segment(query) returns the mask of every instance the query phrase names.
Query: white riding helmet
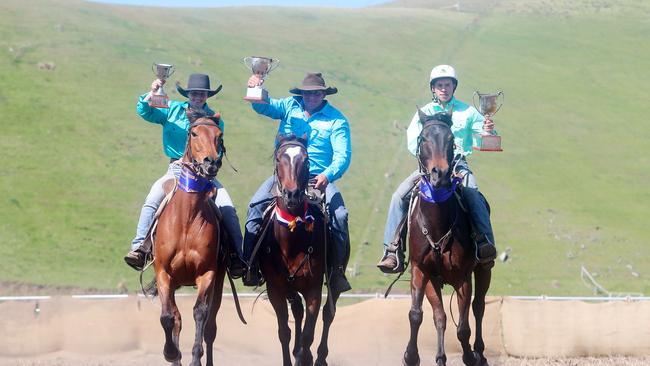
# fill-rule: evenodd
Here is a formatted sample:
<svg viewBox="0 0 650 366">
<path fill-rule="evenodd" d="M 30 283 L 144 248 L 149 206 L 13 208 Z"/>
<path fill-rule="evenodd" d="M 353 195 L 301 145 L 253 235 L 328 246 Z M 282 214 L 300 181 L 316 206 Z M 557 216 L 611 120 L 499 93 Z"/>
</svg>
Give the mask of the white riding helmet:
<svg viewBox="0 0 650 366">
<path fill-rule="evenodd" d="M 454 81 L 457 87 L 458 80 L 455 69 L 449 65 L 439 65 L 434 67 L 431 71 L 430 76 L 430 84 L 434 82 L 434 80 L 441 78 L 450 78 Z"/>
</svg>

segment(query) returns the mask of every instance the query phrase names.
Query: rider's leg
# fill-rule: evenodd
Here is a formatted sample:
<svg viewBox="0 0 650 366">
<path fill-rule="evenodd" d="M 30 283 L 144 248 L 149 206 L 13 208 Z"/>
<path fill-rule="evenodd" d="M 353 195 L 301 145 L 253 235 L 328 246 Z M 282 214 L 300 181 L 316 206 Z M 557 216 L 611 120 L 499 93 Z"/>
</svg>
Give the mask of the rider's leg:
<svg viewBox="0 0 650 366">
<path fill-rule="evenodd" d="M 242 234 L 237 213 L 231 198 L 226 190 L 220 182 L 216 178 L 213 182 L 217 188 L 217 193 L 214 200 L 221 212 L 223 217 L 223 225 L 228 235 L 229 243 L 229 248 L 228 252 L 230 256 L 229 261 L 229 266 L 230 274 L 235 278 L 242 277 L 245 273 L 246 269 L 246 265 L 242 258 Z"/>
<path fill-rule="evenodd" d="M 384 253 L 382 259 L 377 265 L 382 272 L 391 273 L 402 272 L 404 268 L 404 254 L 402 248 L 406 229 L 404 220 L 407 218 L 409 202 L 415 182 L 420 175 L 419 171 L 413 171 L 399 186 L 392 196 L 385 227 L 384 238 Z"/>
<path fill-rule="evenodd" d="M 136 234 L 131 244 L 131 250 L 124 258 L 125 262 L 132 267 L 139 270 L 144 266 L 147 252 L 151 248 L 141 248 L 143 242 L 153 221 L 156 212 L 165 196 L 163 185 L 165 181 L 175 178 L 170 167 L 166 174 L 153 183 L 142 207 L 136 231 Z"/>
<path fill-rule="evenodd" d="M 254 247 L 258 240 L 259 231 L 260 231 L 263 218 L 263 214 L 273 196 L 271 191 L 274 183 L 274 175 L 264 181 L 252 198 L 248 207 L 243 244 L 243 259 L 249 264 L 250 268 L 243 281 L 245 286 L 257 286 L 261 281 L 261 276 L 256 258 L 251 258 Z"/>
<path fill-rule="evenodd" d="M 328 249 L 333 251 L 333 255 L 328 256 L 330 276 L 330 286 L 334 292 L 341 293 L 350 290 L 351 286 L 348 281 L 345 275 L 345 269 L 349 258 L 350 246 L 348 223 L 348 212 L 346 208 L 341 194 L 333 183 L 329 183 L 326 188 L 326 205 L 330 219 L 330 224 L 333 242 Z"/>
<path fill-rule="evenodd" d="M 495 242 L 486 200 L 479 191 L 477 182 L 473 174 L 469 169 L 467 163 L 463 157 L 455 165 L 455 173 L 462 176 L 462 196 L 473 223 L 475 233 L 476 253 L 479 262 L 484 263 L 491 263 L 496 257 L 496 251 Z"/>
</svg>

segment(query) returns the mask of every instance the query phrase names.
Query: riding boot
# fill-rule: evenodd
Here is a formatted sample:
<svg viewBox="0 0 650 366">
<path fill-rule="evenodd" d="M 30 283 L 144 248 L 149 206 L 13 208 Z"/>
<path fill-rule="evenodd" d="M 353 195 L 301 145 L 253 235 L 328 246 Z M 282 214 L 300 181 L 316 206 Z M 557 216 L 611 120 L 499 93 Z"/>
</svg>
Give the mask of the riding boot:
<svg viewBox="0 0 650 366">
<path fill-rule="evenodd" d="M 405 246 L 407 231 L 407 216 L 405 215 L 400 222 L 392 242 L 384 246 L 386 247 L 383 257 L 377 265 L 377 267 L 384 273 L 392 274 L 404 272 L 405 268 Z"/>
<path fill-rule="evenodd" d="M 347 279 L 345 275 L 345 270 L 343 265 L 335 265 L 329 268 L 329 286 L 332 291 L 339 294 L 348 291 L 352 289 L 351 285 Z"/>
<path fill-rule="evenodd" d="M 132 250 L 123 258 L 127 265 L 128 265 L 136 270 L 141 271 L 146 265 L 151 258 L 151 239 L 147 238 L 142 242 L 140 246 Z"/>
<path fill-rule="evenodd" d="M 497 253 L 494 241 L 493 233 L 490 220 L 490 215 L 486 200 L 477 189 L 464 187 L 463 186 L 462 191 L 463 200 L 466 204 L 473 224 L 474 238 L 476 249 L 476 256 L 479 263 L 486 264 L 492 263 L 496 257 Z"/>
<path fill-rule="evenodd" d="M 230 275 L 233 279 L 237 279 L 242 277 L 246 274 L 247 270 L 247 265 L 240 257 L 233 246 L 233 244 L 231 241 L 228 256 L 228 267 Z"/>
<path fill-rule="evenodd" d="M 250 287 L 256 287 L 261 286 L 265 282 L 262 274 L 260 270 L 258 261 L 255 259 L 248 267 L 248 269 L 242 278 L 243 285 Z"/>
</svg>

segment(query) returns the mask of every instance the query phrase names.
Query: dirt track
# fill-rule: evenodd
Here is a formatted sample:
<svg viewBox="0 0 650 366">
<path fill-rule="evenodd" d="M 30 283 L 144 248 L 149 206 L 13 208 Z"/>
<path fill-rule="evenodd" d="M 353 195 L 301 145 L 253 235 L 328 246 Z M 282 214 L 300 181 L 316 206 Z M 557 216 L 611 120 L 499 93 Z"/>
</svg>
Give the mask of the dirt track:
<svg viewBox="0 0 650 366">
<path fill-rule="evenodd" d="M 39 311 L 35 313 L 35 302 L 14 302 L 0 303 L 0 332 L 6 339 L 0 347 L 0 365 L 92 365 L 96 366 L 119 365 L 169 365 L 162 358 L 163 333 L 158 319 L 160 311 L 158 302 L 132 297 L 127 299 L 107 300 L 77 300 L 63 298 L 39 302 Z M 333 366 L 356 365 L 388 366 L 401 364 L 401 356 L 408 338 L 408 300 L 370 300 L 361 303 L 340 308 L 331 331 L 329 364 Z M 218 317 L 219 331 L 215 346 L 215 362 L 221 365 L 279 365 L 281 358 L 275 319 L 271 306 L 265 301 L 259 301 L 253 308 L 251 299 L 244 300 L 243 306 L 248 325 L 239 324 L 232 300 L 227 297 Z M 650 357 L 633 358 L 549 359 L 518 359 L 505 356 L 498 322 L 498 301 L 488 303 L 484 330 L 490 365 L 650 365 Z M 179 305 L 185 321 L 180 341 L 184 363 L 188 365 L 194 328 L 191 313 L 193 298 L 179 298 Z M 430 309 L 425 309 L 425 320 L 420 332 L 420 352 L 423 364 L 433 364 L 434 336 Z M 448 365 L 461 365 L 460 350 L 450 319 L 446 341 Z M 395 339 L 389 339 L 391 333 Z"/>
</svg>

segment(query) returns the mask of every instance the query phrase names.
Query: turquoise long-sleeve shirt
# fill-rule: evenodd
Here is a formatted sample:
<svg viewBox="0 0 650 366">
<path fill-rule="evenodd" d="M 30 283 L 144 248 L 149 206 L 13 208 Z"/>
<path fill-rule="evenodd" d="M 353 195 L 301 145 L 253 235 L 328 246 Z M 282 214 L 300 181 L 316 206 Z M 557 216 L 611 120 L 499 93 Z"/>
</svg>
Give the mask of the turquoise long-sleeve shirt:
<svg viewBox="0 0 650 366">
<path fill-rule="evenodd" d="M 159 108 L 152 108 L 145 99 L 148 93 L 146 93 L 140 96 L 136 108 L 137 113 L 146 121 L 162 125 L 162 140 L 164 153 L 169 157 L 175 159 L 180 159 L 184 153 L 190 122 L 186 115 L 186 111 L 189 105 L 187 101 L 182 102 L 171 100 L 168 103 L 169 108 L 165 109 Z M 209 115 L 215 115 L 214 111 L 208 107 L 207 102 L 203 108 Z M 221 118 L 219 126 L 223 134 L 224 128 L 224 124 Z"/>
<path fill-rule="evenodd" d="M 310 163 L 310 175 L 324 174 L 330 183 L 338 180 L 346 171 L 350 164 L 352 152 L 349 122 L 341 112 L 326 101 L 324 106 L 317 112 L 307 118 L 305 114 L 303 103 L 301 96 L 293 96 L 282 99 L 269 98 L 268 104 L 252 103 L 252 108 L 258 113 L 280 121 L 277 134 L 293 134 L 299 137 L 306 135 L 308 139 L 307 149 Z"/>
<path fill-rule="evenodd" d="M 421 108 L 422 112 L 427 115 L 434 115 L 435 113 L 452 111 L 452 124 L 451 128 L 454 136 L 455 148 L 455 154 L 461 154 L 466 157 L 472 153 L 473 135 L 483 133 L 484 117 L 473 107 L 453 97 L 445 107 L 436 102 L 430 102 Z M 415 156 L 417 152 L 417 148 L 418 138 L 422 130 L 422 126 L 419 120 L 419 116 L 417 110 L 407 130 L 407 146 L 409 151 Z"/>
</svg>

